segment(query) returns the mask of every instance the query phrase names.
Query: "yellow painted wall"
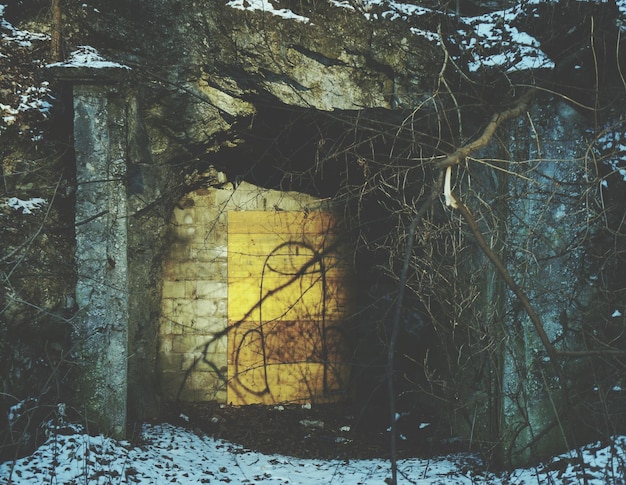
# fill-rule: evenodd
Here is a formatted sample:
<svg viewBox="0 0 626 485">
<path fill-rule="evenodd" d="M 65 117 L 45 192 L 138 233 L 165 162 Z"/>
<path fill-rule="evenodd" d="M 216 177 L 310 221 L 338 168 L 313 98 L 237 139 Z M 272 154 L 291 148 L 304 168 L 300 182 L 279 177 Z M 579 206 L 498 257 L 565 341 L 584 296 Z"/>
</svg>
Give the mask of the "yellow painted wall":
<svg viewBox="0 0 626 485">
<path fill-rule="evenodd" d="M 264 189 L 243 182 L 237 188 L 227 185 L 221 189 L 200 189 L 183 196 L 172 214 L 170 229 L 171 246 L 164 267 L 158 360 L 162 399 L 167 400 L 231 402 L 235 404 L 299 401 L 324 401 L 342 397 L 347 369 L 340 362 L 338 343 L 339 328 L 349 306 L 347 275 L 349 258 L 334 251 L 325 251 L 340 232 L 324 203 L 308 195 Z M 325 255 L 292 283 L 293 275 L 311 259 L 311 248 Z M 261 280 L 264 294 L 287 283 L 284 291 L 274 292 L 260 308 L 256 306 L 262 294 Z M 325 286 L 321 284 L 320 261 L 325 270 Z"/>
<path fill-rule="evenodd" d="M 341 342 L 341 326 L 348 309 L 347 267 L 338 256 L 339 247 L 337 220 L 331 213 L 317 212 L 228 212 L 228 316 L 229 324 L 228 369 L 229 378 L 228 401 L 237 404 L 313 401 L 330 401 L 341 398 L 346 385 L 347 369 L 343 361 Z"/>
</svg>

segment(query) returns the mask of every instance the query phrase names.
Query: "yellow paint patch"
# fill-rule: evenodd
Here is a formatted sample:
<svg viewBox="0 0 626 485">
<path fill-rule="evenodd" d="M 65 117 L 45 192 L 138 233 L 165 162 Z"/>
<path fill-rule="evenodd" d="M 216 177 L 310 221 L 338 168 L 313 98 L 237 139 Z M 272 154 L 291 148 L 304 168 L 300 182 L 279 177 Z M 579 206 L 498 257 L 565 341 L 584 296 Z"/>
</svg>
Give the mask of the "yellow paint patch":
<svg viewBox="0 0 626 485">
<path fill-rule="evenodd" d="M 315 212 L 247 212 L 228 213 L 228 315 L 229 323 L 228 346 L 228 402 L 234 404 L 269 404 L 283 402 L 325 402 L 341 399 L 348 368 L 342 361 L 341 324 L 347 315 L 350 304 L 347 266 L 338 255 L 338 226 L 332 214 Z"/>
</svg>

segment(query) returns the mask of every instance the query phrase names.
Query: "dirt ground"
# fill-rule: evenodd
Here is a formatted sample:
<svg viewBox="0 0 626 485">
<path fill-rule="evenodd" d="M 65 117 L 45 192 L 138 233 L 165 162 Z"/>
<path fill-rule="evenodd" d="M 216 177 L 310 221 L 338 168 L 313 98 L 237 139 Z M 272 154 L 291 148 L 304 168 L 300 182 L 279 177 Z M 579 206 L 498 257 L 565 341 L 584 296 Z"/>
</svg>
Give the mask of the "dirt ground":
<svg viewBox="0 0 626 485">
<path fill-rule="evenodd" d="M 229 406 L 216 403 L 203 403 L 199 404 L 181 403 L 169 406 L 164 419 L 168 422 L 189 428 L 263 453 L 322 459 L 385 458 L 389 456 L 390 438 L 385 421 L 371 416 L 357 416 L 351 404 L 322 404 L 309 406 L 295 405 L 273 406 Z M 463 443 L 444 433 L 422 415 L 421 419 L 402 416 L 398 422 L 398 457 L 424 457 L 466 449 Z"/>
</svg>

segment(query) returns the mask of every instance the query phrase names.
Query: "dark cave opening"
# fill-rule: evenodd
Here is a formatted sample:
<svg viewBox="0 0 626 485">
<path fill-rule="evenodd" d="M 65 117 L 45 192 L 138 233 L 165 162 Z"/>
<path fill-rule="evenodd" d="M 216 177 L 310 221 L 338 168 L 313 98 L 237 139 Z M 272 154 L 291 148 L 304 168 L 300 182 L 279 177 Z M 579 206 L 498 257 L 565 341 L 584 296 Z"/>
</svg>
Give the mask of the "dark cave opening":
<svg viewBox="0 0 626 485">
<path fill-rule="evenodd" d="M 386 351 L 398 287 L 395 262 L 389 270 L 390 258 L 389 250 L 378 244 L 408 220 L 406 215 L 396 213 L 401 209 L 375 188 L 378 183 L 405 177 L 399 199 L 412 201 L 417 205 L 424 196 L 423 186 L 429 175 L 423 168 L 415 166 L 412 159 L 417 151 L 424 149 L 404 125 L 410 113 L 375 109 L 358 112 L 324 112 L 273 103 L 261 106 L 256 114 L 236 135 L 241 142 L 237 147 L 219 151 L 204 162 L 224 172 L 235 186 L 242 180 L 265 188 L 300 192 L 331 199 L 343 214 L 352 235 L 357 285 L 358 309 L 349 322 L 352 376 L 351 381 L 353 406 L 362 426 L 385 430 L 389 423 L 385 378 L 386 372 Z M 398 406 L 403 415 L 399 425 L 404 434 L 423 436 L 435 432 L 433 427 L 422 433 L 414 420 L 446 421 L 442 416 L 437 417 L 438 404 L 429 394 L 424 364 L 429 352 L 441 354 L 441 343 L 430 319 L 418 298 L 409 297 L 404 305 L 400 340 L 394 373 L 396 383 Z M 428 148 L 439 154 L 446 145 Z M 366 193 L 359 191 L 368 186 Z"/>
</svg>

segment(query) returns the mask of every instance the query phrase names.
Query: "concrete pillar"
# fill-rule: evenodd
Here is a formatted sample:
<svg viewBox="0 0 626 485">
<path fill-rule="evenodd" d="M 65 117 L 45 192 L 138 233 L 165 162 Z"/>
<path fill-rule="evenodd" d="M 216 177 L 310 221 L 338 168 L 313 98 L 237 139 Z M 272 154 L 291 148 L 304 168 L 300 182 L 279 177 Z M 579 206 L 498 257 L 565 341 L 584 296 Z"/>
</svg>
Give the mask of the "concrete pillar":
<svg viewBox="0 0 626 485">
<path fill-rule="evenodd" d="M 55 78 L 73 84 L 74 142 L 76 161 L 76 177 L 75 234 L 76 242 L 75 261 L 77 273 L 76 300 L 78 311 L 74 319 L 74 357 L 79 366 L 75 384 L 76 400 L 91 430 L 121 438 L 125 436 L 127 413 L 129 310 L 127 164 L 128 152 L 128 107 L 131 97 L 125 83 L 121 82 L 129 76 L 127 67 L 104 63 L 96 66 L 68 63 L 53 66 Z"/>
<path fill-rule="evenodd" d="M 113 85 L 90 85 L 74 86 L 74 127 L 77 189 L 76 196 L 76 249 L 75 260 L 78 274 L 76 290 L 76 299 L 79 310 L 75 324 L 75 337 L 79 352 L 79 361 L 82 367 L 78 392 L 88 422 L 94 423 L 100 431 L 118 437 L 125 435 L 126 416 L 128 315 L 127 208 L 126 185 L 126 139 L 125 98 Z"/>
</svg>

